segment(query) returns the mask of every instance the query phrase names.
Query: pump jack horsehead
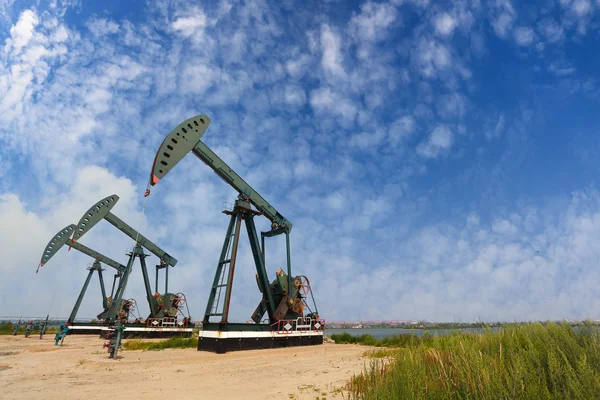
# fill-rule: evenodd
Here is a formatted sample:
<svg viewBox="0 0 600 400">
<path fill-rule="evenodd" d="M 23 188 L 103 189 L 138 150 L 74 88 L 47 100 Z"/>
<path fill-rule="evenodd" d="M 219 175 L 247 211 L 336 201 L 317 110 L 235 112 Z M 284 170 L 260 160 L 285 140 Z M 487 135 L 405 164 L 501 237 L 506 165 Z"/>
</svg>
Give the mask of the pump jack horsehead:
<svg viewBox="0 0 600 400">
<path fill-rule="evenodd" d="M 98 315 L 105 325 L 111 326 L 115 324 L 127 322 L 128 312 L 136 305 L 134 300 L 123 300 L 125 290 L 135 259 L 139 257 L 150 311 L 148 318 L 144 321 L 139 318 L 133 323 L 127 325 L 123 337 L 139 336 L 143 337 L 183 335 L 190 336 L 194 325 L 190 323 L 189 309 L 186 316 L 183 311 L 183 307 L 187 307 L 185 295 L 181 293 L 168 293 L 168 267 L 176 266 L 177 260 L 119 218 L 110 212 L 120 198 L 116 195 L 111 195 L 94 204 L 81 218 L 77 225 L 70 225 L 57 234 L 50 242 L 45 251 L 40 264 L 42 266 L 65 244 L 95 258 L 97 263 L 102 262 L 118 270 L 119 282 L 115 293 L 116 275 L 113 284 L 113 291 L 104 312 Z M 101 254 L 93 251 L 77 241 L 103 218 L 135 241 L 135 245 L 129 255 L 127 265 L 122 265 Z M 148 255 L 143 252 L 144 247 L 160 259 L 160 265 L 156 266 L 155 294 L 152 293 L 145 259 Z M 92 268 L 69 321 L 74 320 L 76 311 L 79 307 L 93 271 L 97 270 L 99 274 L 104 297 L 104 285 L 101 275 L 101 268 Z M 158 273 L 160 269 L 165 269 L 165 291 L 163 295 L 158 292 Z"/>
<path fill-rule="evenodd" d="M 319 316 L 308 279 L 302 275 L 293 277 L 291 272 L 290 235 L 292 224 L 286 219 L 208 147 L 200 140 L 212 121 L 205 115 L 198 115 L 181 123 L 168 135 L 160 146 L 154 160 L 150 177 L 150 185 L 154 186 L 190 151 L 239 193 L 233 211 L 223 211 L 231 217 L 204 315 L 203 327 L 199 334 L 198 349 L 223 353 L 227 351 L 286 346 L 322 344 L 324 322 Z M 262 297 L 252 316 L 253 324 L 228 322 L 229 309 L 242 220 L 246 228 L 256 269 L 256 280 Z M 287 254 L 287 273 L 280 267 L 276 272 L 276 280 L 269 282 L 265 262 L 265 238 L 274 237 L 285 233 Z M 271 223 L 271 230 L 261 233 L 260 244 L 253 217 L 263 214 Z M 306 303 L 310 293 L 314 310 Z M 260 323 L 266 312 L 269 323 Z M 221 317 L 219 322 L 211 322 L 211 317 Z M 145 196 L 151 194 L 147 189 Z"/>
</svg>

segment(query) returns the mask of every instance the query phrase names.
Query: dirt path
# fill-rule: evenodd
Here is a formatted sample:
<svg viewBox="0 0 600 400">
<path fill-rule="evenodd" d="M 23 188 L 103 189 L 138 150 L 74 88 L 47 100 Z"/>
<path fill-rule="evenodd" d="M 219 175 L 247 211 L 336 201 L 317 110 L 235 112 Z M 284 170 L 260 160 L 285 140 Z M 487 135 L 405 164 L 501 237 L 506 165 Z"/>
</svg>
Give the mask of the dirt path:
<svg viewBox="0 0 600 400">
<path fill-rule="evenodd" d="M 31 399 L 40 395 L 44 398 L 79 399 L 106 399 L 113 396 L 121 398 L 164 399 L 172 396 L 179 399 L 328 399 L 341 398 L 339 390 L 352 375 L 360 372 L 367 360 L 362 356 L 368 348 L 360 346 L 327 344 L 315 346 L 235 352 L 219 355 L 188 349 L 173 349 L 161 351 L 124 351 L 120 360 L 110 360 L 102 347 L 103 340 L 95 336 L 67 336 L 62 348 L 53 346 L 53 335 L 47 335 L 44 339 L 7 336 L 0 336 L 0 397 L 8 399 Z"/>
</svg>

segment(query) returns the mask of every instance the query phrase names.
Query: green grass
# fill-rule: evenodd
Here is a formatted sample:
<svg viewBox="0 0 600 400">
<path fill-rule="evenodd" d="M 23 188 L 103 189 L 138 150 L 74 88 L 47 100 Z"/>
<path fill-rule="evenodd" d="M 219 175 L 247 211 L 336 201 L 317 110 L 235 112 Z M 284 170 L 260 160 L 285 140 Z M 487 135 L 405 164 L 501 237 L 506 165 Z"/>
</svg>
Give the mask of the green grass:
<svg viewBox="0 0 600 400">
<path fill-rule="evenodd" d="M 336 344 L 360 344 L 369 346 L 384 347 L 401 347 L 412 346 L 424 343 L 432 343 L 433 339 L 429 332 L 425 332 L 422 336 L 416 336 L 412 334 L 406 334 L 394 335 L 382 339 L 378 339 L 369 334 L 365 334 L 356 336 L 350 335 L 349 333 L 335 334 L 331 334 L 331 339 L 335 341 Z"/>
<path fill-rule="evenodd" d="M 351 399 L 541 399 L 587 399 L 600 398 L 600 329 L 590 324 L 574 329 L 567 324 L 550 324 L 530 323 L 505 326 L 499 331 L 485 330 L 482 334 L 468 333 L 457 333 L 447 336 L 433 336 L 417 338 L 413 341 L 404 338 L 387 341 L 388 347 L 399 347 L 392 360 L 372 359 L 361 375 L 353 377 L 347 387 Z M 374 338 L 364 336 L 358 343 L 367 344 L 373 342 Z M 384 342 L 375 339 L 375 343 L 382 346 Z"/>
<path fill-rule="evenodd" d="M 178 337 L 174 337 L 163 341 L 155 342 L 144 342 L 138 339 L 123 341 L 122 345 L 124 349 L 129 350 L 162 350 L 170 348 L 197 348 L 198 344 L 198 339 L 193 337 L 189 338 Z"/>
<path fill-rule="evenodd" d="M 400 349 L 386 348 L 378 348 L 380 349 L 367 351 L 363 354 L 365 357 L 378 358 L 395 358 L 398 354 L 398 352 L 402 350 Z"/>
</svg>

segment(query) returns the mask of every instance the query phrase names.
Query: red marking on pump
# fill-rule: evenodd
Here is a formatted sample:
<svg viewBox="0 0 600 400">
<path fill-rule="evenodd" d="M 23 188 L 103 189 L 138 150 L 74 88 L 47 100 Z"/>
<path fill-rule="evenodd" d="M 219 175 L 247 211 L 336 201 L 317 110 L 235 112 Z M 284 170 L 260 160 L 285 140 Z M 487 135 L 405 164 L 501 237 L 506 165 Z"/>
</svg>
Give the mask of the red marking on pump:
<svg viewBox="0 0 600 400">
<path fill-rule="evenodd" d="M 153 174 L 151 178 L 151 185 L 154 185 L 160 181 L 160 177 L 159 179 L 156 175 Z"/>
</svg>

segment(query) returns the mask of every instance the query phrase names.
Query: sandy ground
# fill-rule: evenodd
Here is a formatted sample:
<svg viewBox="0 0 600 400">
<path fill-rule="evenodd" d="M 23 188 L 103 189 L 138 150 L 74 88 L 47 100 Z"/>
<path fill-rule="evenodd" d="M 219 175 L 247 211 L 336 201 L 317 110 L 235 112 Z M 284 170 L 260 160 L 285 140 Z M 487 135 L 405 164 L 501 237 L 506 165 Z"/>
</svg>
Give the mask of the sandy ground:
<svg viewBox="0 0 600 400">
<path fill-rule="evenodd" d="M 105 399 L 115 396 L 125 399 L 162 399 L 172 397 L 180 399 L 326 399 L 342 398 L 339 389 L 368 362 L 362 355 L 370 348 L 361 346 L 326 344 L 314 346 L 235 352 L 220 355 L 188 349 L 172 349 L 160 351 L 122 351 L 120 360 L 111 360 L 102 348 L 104 341 L 96 336 L 67 336 L 63 348 L 53 346 L 53 335 L 47 335 L 41 340 L 36 335 L 29 338 L 8 336 L 0 336 L 0 399 L 29 399 L 35 398 L 56 399 Z"/>
</svg>

